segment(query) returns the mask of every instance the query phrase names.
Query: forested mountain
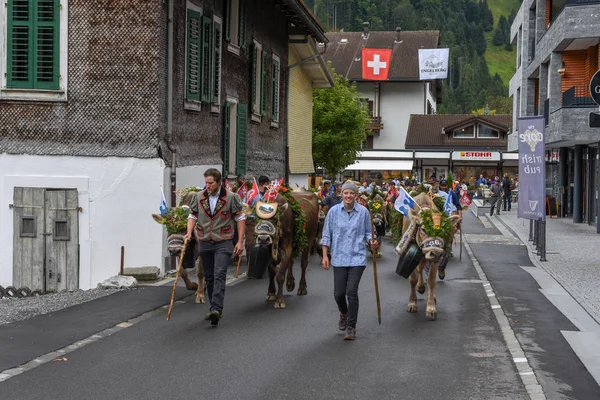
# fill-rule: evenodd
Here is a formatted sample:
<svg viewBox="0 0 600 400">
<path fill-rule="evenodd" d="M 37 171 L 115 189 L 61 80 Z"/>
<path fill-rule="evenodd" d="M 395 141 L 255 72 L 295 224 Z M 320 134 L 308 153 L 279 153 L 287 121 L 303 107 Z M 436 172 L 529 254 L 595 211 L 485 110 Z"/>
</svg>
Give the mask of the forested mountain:
<svg viewBox="0 0 600 400">
<path fill-rule="evenodd" d="M 399 27 L 404 31 L 423 30 L 439 30 L 441 34 L 440 47 L 450 48 L 450 67 L 448 79 L 443 83 L 443 102 L 438 109 L 438 113 L 467 113 L 488 107 L 498 113 L 512 113 L 512 103 L 508 96 L 508 80 L 514 68 L 494 68 L 498 70 L 504 70 L 504 81 L 498 73 L 491 75 L 485 56 L 486 52 L 510 52 L 500 58 L 502 63 L 515 63 L 512 47 L 510 43 L 510 27 L 521 0 L 304 0 L 317 16 L 327 31 L 363 31 L 363 22 L 369 21 L 371 31 L 391 31 Z M 495 5 L 496 16 L 490 7 Z"/>
</svg>

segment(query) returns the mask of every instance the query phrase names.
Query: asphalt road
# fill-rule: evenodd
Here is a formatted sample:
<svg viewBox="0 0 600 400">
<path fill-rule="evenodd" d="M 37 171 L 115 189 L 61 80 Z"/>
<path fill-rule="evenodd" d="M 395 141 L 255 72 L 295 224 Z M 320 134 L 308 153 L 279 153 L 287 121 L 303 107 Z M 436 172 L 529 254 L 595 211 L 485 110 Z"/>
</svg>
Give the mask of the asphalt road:
<svg viewBox="0 0 600 400">
<path fill-rule="evenodd" d="M 333 297 L 333 273 L 320 268 L 318 256 L 313 256 L 309 267 L 307 296 L 286 295 L 287 309 L 277 310 L 264 301 L 268 280 L 249 280 L 227 288 L 224 316 L 218 328 L 211 328 L 203 318 L 208 306 L 195 304 L 191 301 L 176 306 L 169 323 L 162 314 L 149 318 L 69 354 L 66 361 L 48 363 L 0 383 L 0 398 L 51 399 L 365 399 L 522 399 L 529 398 L 507 349 L 482 285 L 465 252 L 462 263 L 458 265 L 458 247 L 448 267 L 446 280 L 437 285 L 438 319 L 432 322 L 424 318 L 425 296 L 419 295 L 418 314 L 405 313 L 409 290 L 408 281 L 394 273 L 397 257 L 388 241 L 384 245 L 384 259 L 377 259 L 382 310 L 382 324 L 378 326 L 372 266 L 364 273 L 359 290 L 360 306 L 356 341 L 348 343 L 337 329 L 338 312 Z M 295 269 L 298 280 L 300 270 L 297 264 Z"/>
</svg>

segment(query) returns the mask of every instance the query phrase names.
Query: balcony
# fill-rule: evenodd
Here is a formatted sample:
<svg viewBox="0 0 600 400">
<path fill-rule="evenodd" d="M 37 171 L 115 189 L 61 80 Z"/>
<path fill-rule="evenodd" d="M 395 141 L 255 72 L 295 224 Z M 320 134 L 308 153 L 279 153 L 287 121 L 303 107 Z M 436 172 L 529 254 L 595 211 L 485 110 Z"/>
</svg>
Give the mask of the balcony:
<svg viewBox="0 0 600 400">
<path fill-rule="evenodd" d="M 569 89 L 562 94 L 562 107 L 572 107 L 591 106 L 595 106 L 596 104 L 590 95 L 589 90 L 589 86 L 585 85 L 581 85 L 579 86 L 574 86 Z"/>
<path fill-rule="evenodd" d="M 378 136 L 380 132 L 380 130 L 382 130 L 384 126 L 382 122 L 381 121 L 381 117 L 370 117 L 370 124 L 368 125 L 367 130 L 371 131 L 372 134 Z"/>
</svg>

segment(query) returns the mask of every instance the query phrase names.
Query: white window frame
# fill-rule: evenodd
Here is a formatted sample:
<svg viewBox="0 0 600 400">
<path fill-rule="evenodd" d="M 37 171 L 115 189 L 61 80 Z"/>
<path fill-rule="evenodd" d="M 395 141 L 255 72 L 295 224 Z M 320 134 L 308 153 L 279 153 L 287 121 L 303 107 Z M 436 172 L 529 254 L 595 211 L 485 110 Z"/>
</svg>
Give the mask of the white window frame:
<svg viewBox="0 0 600 400">
<path fill-rule="evenodd" d="M 213 51 L 216 46 L 215 39 L 215 22 L 221 25 L 221 40 L 218 45 L 221 49 L 221 57 L 219 61 L 219 80 L 218 97 L 216 103 L 211 101 L 211 113 L 220 113 L 221 107 L 221 99 L 222 77 L 222 61 L 223 57 L 222 50 L 223 37 L 225 36 L 225 28 L 223 24 L 223 18 L 215 15 L 214 14 L 212 19 L 213 23 L 211 30 L 211 46 L 212 44 L 211 53 L 213 58 L 214 56 Z M 211 97 L 212 99 L 212 94 L 215 88 L 213 86 L 214 82 L 211 78 Z M 212 62 L 210 67 L 213 68 Z M 212 76 L 212 72 L 210 75 Z"/>
<path fill-rule="evenodd" d="M 491 127 L 491 126 L 484 124 L 478 124 L 477 127 L 477 138 L 483 140 L 496 140 L 500 138 L 500 130 L 496 128 Z M 483 125 L 493 131 L 497 132 L 497 133 L 496 137 L 481 137 L 480 134 L 480 130 Z"/>
<path fill-rule="evenodd" d="M 261 110 L 261 101 L 262 79 L 262 56 L 263 48 L 262 44 L 253 39 L 253 44 L 257 50 L 256 57 L 256 67 L 254 72 L 255 76 L 256 87 L 255 96 L 252 103 L 252 111 L 250 109 L 251 121 L 255 122 L 260 123 L 262 119 Z"/>
<path fill-rule="evenodd" d="M 230 38 L 227 45 L 227 50 L 239 56 L 240 55 L 239 34 L 239 0 L 231 0 L 231 25 Z M 225 33 L 226 27 L 223 30 Z"/>
<path fill-rule="evenodd" d="M 68 0 L 60 0 L 59 31 L 59 85 L 60 89 L 56 90 L 41 89 L 27 89 L 7 88 L 7 74 L 8 68 L 7 64 L 8 52 L 8 10 L 6 0 L 0 7 L 0 39 L 0 100 L 16 100 L 33 101 L 56 102 L 67 102 L 68 74 Z"/>
<path fill-rule="evenodd" d="M 279 97 L 278 102 L 277 119 L 271 119 L 270 126 L 273 128 L 279 128 L 279 124 L 281 119 L 281 86 L 280 82 L 281 74 L 281 61 L 279 56 L 274 53 L 272 55 L 272 65 L 275 65 L 275 62 L 277 62 L 279 66 L 278 77 L 277 82 L 273 83 L 277 85 L 277 91 L 276 91 L 274 86 L 271 89 L 272 98 L 276 92 L 278 97 Z M 272 116 L 272 109 L 271 114 Z M 272 108 L 272 102 L 271 105 Z"/>
<path fill-rule="evenodd" d="M 458 128 L 452 130 L 452 134 L 454 139 L 475 139 L 476 137 L 476 127 L 474 124 L 470 124 L 462 127 Z M 472 136 L 467 137 L 463 136 L 456 136 L 456 131 L 458 131 L 464 128 L 469 128 L 467 127 L 471 127 L 473 128 L 473 132 Z"/>
<path fill-rule="evenodd" d="M 197 111 L 201 111 L 202 107 L 202 102 L 192 99 L 187 99 L 187 80 L 188 80 L 186 67 L 187 69 L 188 52 L 188 29 L 187 25 L 188 17 L 188 10 L 192 10 L 198 12 L 200 15 L 200 29 L 201 35 L 203 34 L 202 29 L 202 25 L 203 9 L 195 5 L 188 0 L 186 2 L 185 25 L 185 40 L 184 45 L 185 49 L 184 68 L 184 90 L 183 94 L 184 100 L 184 109 L 187 110 Z M 199 79 L 203 79 L 200 76 Z"/>
</svg>

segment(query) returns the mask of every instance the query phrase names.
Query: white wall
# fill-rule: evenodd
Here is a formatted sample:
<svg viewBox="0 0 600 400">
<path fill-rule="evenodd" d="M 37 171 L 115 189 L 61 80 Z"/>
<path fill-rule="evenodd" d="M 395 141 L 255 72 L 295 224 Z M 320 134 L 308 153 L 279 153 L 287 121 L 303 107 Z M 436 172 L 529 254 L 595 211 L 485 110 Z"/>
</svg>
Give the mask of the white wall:
<svg viewBox="0 0 600 400">
<path fill-rule="evenodd" d="M 296 189 L 298 184 L 299 187 L 303 187 L 307 189 L 309 188 L 309 175 L 307 174 L 290 174 L 289 177 L 289 185 L 294 189 Z"/>
<path fill-rule="evenodd" d="M 161 159 L 151 159 L 17 155 L 0 154 L 0 285 L 7 286 L 13 283 L 13 210 L 7 206 L 13 203 L 13 187 L 74 188 L 78 190 L 79 206 L 83 208 L 79 215 L 80 270 L 79 283 L 80 289 L 88 289 L 96 286 L 98 282 L 118 273 L 120 265 L 120 247 L 125 246 L 125 267 L 150 266 L 161 267 L 164 242 L 163 234 L 164 228 L 152 219 L 151 214 L 157 213 L 161 198 L 160 189 L 165 180 L 165 165 Z"/>
<path fill-rule="evenodd" d="M 386 149 L 390 150 L 405 149 L 405 143 L 410 114 L 424 114 L 425 110 L 425 84 L 421 82 L 383 82 L 380 86 L 381 98 L 380 111 L 384 128 L 380 131 L 380 135 L 374 137 L 373 149 Z M 373 87 L 373 83 L 361 82 L 357 84 L 357 90 L 361 93 L 361 97 L 372 99 L 374 91 Z"/>
</svg>

